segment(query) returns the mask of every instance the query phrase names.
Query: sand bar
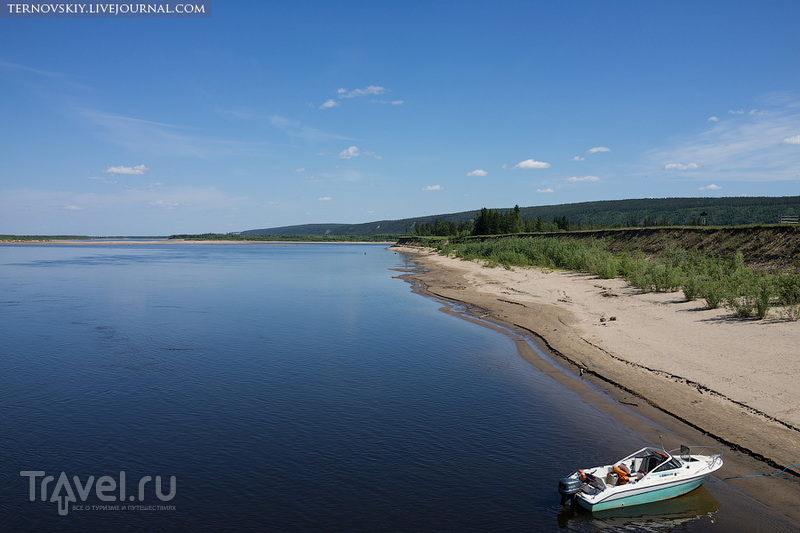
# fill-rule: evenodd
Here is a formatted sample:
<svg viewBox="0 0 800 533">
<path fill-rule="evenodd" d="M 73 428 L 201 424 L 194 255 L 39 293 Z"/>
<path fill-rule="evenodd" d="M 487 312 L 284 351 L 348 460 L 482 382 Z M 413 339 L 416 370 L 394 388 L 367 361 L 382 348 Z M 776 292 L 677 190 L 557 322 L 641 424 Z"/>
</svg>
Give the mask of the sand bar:
<svg viewBox="0 0 800 533">
<path fill-rule="evenodd" d="M 724 309 L 706 310 L 703 301 L 686 302 L 682 293 L 644 293 L 627 285 L 622 279 L 606 280 L 591 275 L 567 271 L 546 271 L 530 268 L 488 268 L 475 262 L 440 256 L 432 250 L 396 246 L 391 249 L 408 254 L 427 271 L 412 274 L 430 294 L 483 309 L 486 317 L 524 329 L 539 339 L 574 370 L 610 384 L 714 438 L 775 468 L 800 463 L 800 322 L 785 321 L 775 313 L 764 320 L 740 320 Z"/>
</svg>

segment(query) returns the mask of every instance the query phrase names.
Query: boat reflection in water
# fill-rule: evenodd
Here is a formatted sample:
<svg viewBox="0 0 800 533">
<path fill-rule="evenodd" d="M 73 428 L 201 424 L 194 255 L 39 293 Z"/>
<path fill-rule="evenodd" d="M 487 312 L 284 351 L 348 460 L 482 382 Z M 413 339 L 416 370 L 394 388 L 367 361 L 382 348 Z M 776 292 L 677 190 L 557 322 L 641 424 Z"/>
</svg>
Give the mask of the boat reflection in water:
<svg viewBox="0 0 800 533">
<path fill-rule="evenodd" d="M 705 519 L 712 523 L 714 514 L 720 509 L 721 505 L 705 487 L 700 487 L 687 494 L 671 499 L 652 503 L 620 508 L 591 512 L 579 506 L 563 506 L 562 511 L 557 518 L 559 527 L 577 531 L 591 530 L 624 531 L 651 531 L 655 532 L 668 531 L 692 521 Z"/>
</svg>

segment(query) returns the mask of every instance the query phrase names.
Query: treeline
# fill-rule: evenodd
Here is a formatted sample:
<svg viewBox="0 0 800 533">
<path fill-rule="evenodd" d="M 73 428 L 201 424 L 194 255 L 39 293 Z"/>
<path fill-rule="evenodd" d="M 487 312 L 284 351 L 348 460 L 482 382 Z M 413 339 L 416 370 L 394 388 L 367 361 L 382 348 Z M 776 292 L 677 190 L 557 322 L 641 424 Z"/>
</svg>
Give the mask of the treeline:
<svg viewBox="0 0 800 533">
<path fill-rule="evenodd" d="M 764 223 L 778 224 L 780 216 L 795 215 L 800 211 L 800 204 L 788 203 L 785 198 L 780 198 L 771 203 L 765 200 L 765 205 L 750 205 L 732 200 L 723 206 L 708 207 L 708 211 L 686 206 L 696 205 L 702 207 L 698 199 L 669 199 L 674 207 L 681 207 L 668 212 L 658 212 L 658 206 L 668 200 L 646 200 L 573 204 L 540 208 L 520 208 L 517 204 L 513 209 L 505 210 L 481 209 L 472 219 L 457 222 L 446 218 L 437 218 L 433 221 L 415 225 L 412 234 L 418 236 L 481 236 L 523 233 L 547 233 L 551 232 L 677 226 L 695 226 L 743 224 Z M 609 207 L 605 204 L 636 206 L 637 210 L 612 213 L 600 210 L 598 206 Z M 530 216 L 526 213 L 550 213 L 549 219 L 540 215 Z M 577 211 L 575 207 L 581 205 L 587 207 L 585 212 Z M 556 211 L 560 207 L 563 213 Z"/>
<path fill-rule="evenodd" d="M 520 207 L 520 218 L 523 225 L 520 231 L 553 231 L 554 223 L 560 230 L 611 229 L 629 227 L 672 226 L 693 226 L 697 225 L 720 226 L 763 224 L 776 224 L 784 215 L 800 215 L 800 196 L 786 197 L 658 198 L 596 201 L 566 204 Z M 473 226 L 481 211 L 470 210 L 461 212 L 440 214 L 393 220 L 383 220 L 358 224 L 309 224 L 248 230 L 241 233 L 264 235 L 406 235 L 462 235 L 473 234 Z M 455 229 L 450 225 L 444 226 L 444 222 L 453 222 Z"/>
<path fill-rule="evenodd" d="M 564 216 L 576 225 L 598 225 L 602 228 L 699 225 L 703 222 L 711 226 L 725 226 L 759 224 L 777 224 L 781 216 L 790 215 L 800 215 L 800 196 L 785 197 L 656 198 L 600 201 L 522 208 L 522 215 L 527 218 L 540 217 L 544 220 L 551 220 L 556 217 Z"/>
<path fill-rule="evenodd" d="M 473 235 L 477 236 L 500 235 L 522 233 L 546 233 L 564 231 L 576 231 L 594 229 L 606 229 L 610 227 L 600 224 L 590 223 L 577 223 L 570 220 L 564 215 L 553 217 L 551 221 L 545 221 L 540 217 L 524 218 L 522 209 L 516 204 L 512 210 L 497 210 L 482 208 L 477 214 L 475 218 L 457 223 L 451 220 L 435 219 L 433 223 L 427 222 L 415 226 L 414 235 L 423 237 L 430 236 L 442 236 L 449 237 Z M 659 223 L 654 220 L 646 217 L 641 225 L 645 226 L 654 226 Z M 629 227 L 641 226 L 636 220 L 629 220 Z M 701 219 L 697 218 L 696 225 L 701 225 Z"/>
<path fill-rule="evenodd" d="M 481 235 L 494 235 L 511 234 L 523 232 L 549 232 L 567 228 L 569 224 L 564 217 L 562 221 L 545 222 L 540 218 L 526 220 L 522 217 L 520 207 L 516 205 L 512 210 L 495 210 L 483 208 L 478 212 L 475 218 L 457 223 L 452 221 L 436 219 L 433 223 L 428 222 L 415 226 L 414 234 L 418 236 L 458 236 Z"/>
<path fill-rule="evenodd" d="M 687 249 L 669 243 L 658 257 L 647 257 L 640 251 L 613 254 L 607 250 L 605 241 L 599 240 L 585 241 L 566 240 L 553 237 L 531 238 L 511 238 L 455 243 L 440 240 L 438 246 L 442 253 L 470 260 L 479 259 L 491 265 L 571 269 L 591 273 L 605 279 L 621 277 L 633 286 L 645 292 L 670 292 L 682 290 L 687 301 L 702 299 L 708 309 L 725 307 L 741 318 L 765 318 L 772 307 L 780 306 L 779 314 L 789 320 L 800 320 L 800 268 L 792 272 L 768 271 L 746 267 L 741 252 L 730 259 Z"/>
</svg>

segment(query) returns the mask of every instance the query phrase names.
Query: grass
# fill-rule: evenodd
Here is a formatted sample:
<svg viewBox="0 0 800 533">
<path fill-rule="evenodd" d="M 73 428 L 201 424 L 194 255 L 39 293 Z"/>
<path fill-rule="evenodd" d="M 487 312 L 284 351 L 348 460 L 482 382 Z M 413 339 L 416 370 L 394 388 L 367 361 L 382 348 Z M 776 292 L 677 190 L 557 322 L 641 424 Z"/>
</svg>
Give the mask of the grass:
<svg viewBox="0 0 800 533">
<path fill-rule="evenodd" d="M 640 251 L 613 254 L 607 250 L 604 240 L 580 241 L 552 237 L 520 238 L 511 237 L 487 241 L 454 243 L 446 239 L 428 241 L 428 245 L 438 249 L 442 254 L 455 256 L 467 260 L 482 260 L 487 266 L 520 267 L 537 267 L 551 269 L 567 269 L 590 273 L 605 279 L 621 277 L 631 285 L 645 292 L 673 292 L 681 290 L 687 300 L 703 299 L 708 310 L 724 307 L 740 318 L 765 318 L 773 306 L 779 303 L 782 307 L 781 316 L 788 320 L 800 320 L 800 273 L 763 272 L 746 267 L 741 252 L 728 258 L 686 250 L 671 243 L 666 244 L 663 252 L 657 257 L 647 257 Z"/>
</svg>

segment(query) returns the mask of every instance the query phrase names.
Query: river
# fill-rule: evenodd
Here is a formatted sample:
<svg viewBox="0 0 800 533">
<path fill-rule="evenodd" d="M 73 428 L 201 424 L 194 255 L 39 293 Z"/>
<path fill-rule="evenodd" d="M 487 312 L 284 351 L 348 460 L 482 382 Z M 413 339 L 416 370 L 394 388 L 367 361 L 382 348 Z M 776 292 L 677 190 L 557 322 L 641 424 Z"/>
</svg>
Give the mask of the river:
<svg viewBox="0 0 800 533">
<path fill-rule="evenodd" d="M 603 529 L 641 531 L 791 530 L 792 525 L 725 483 L 708 484 L 689 495 L 664 503 L 600 517 L 560 507 L 557 480 L 582 465 L 607 463 L 652 442 L 653 436 L 618 421 L 605 410 L 518 356 L 516 334 L 483 327 L 441 310 L 442 302 L 416 295 L 396 271 L 413 267 L 408 258 L 377 245 L 351 244 L 268 245 L 163 243 L 155 244 L 0 245 L 0 444 L 2 529 L 12 531 L 260 530 L 265 531 L 594 531 Z"/>
</svg>

